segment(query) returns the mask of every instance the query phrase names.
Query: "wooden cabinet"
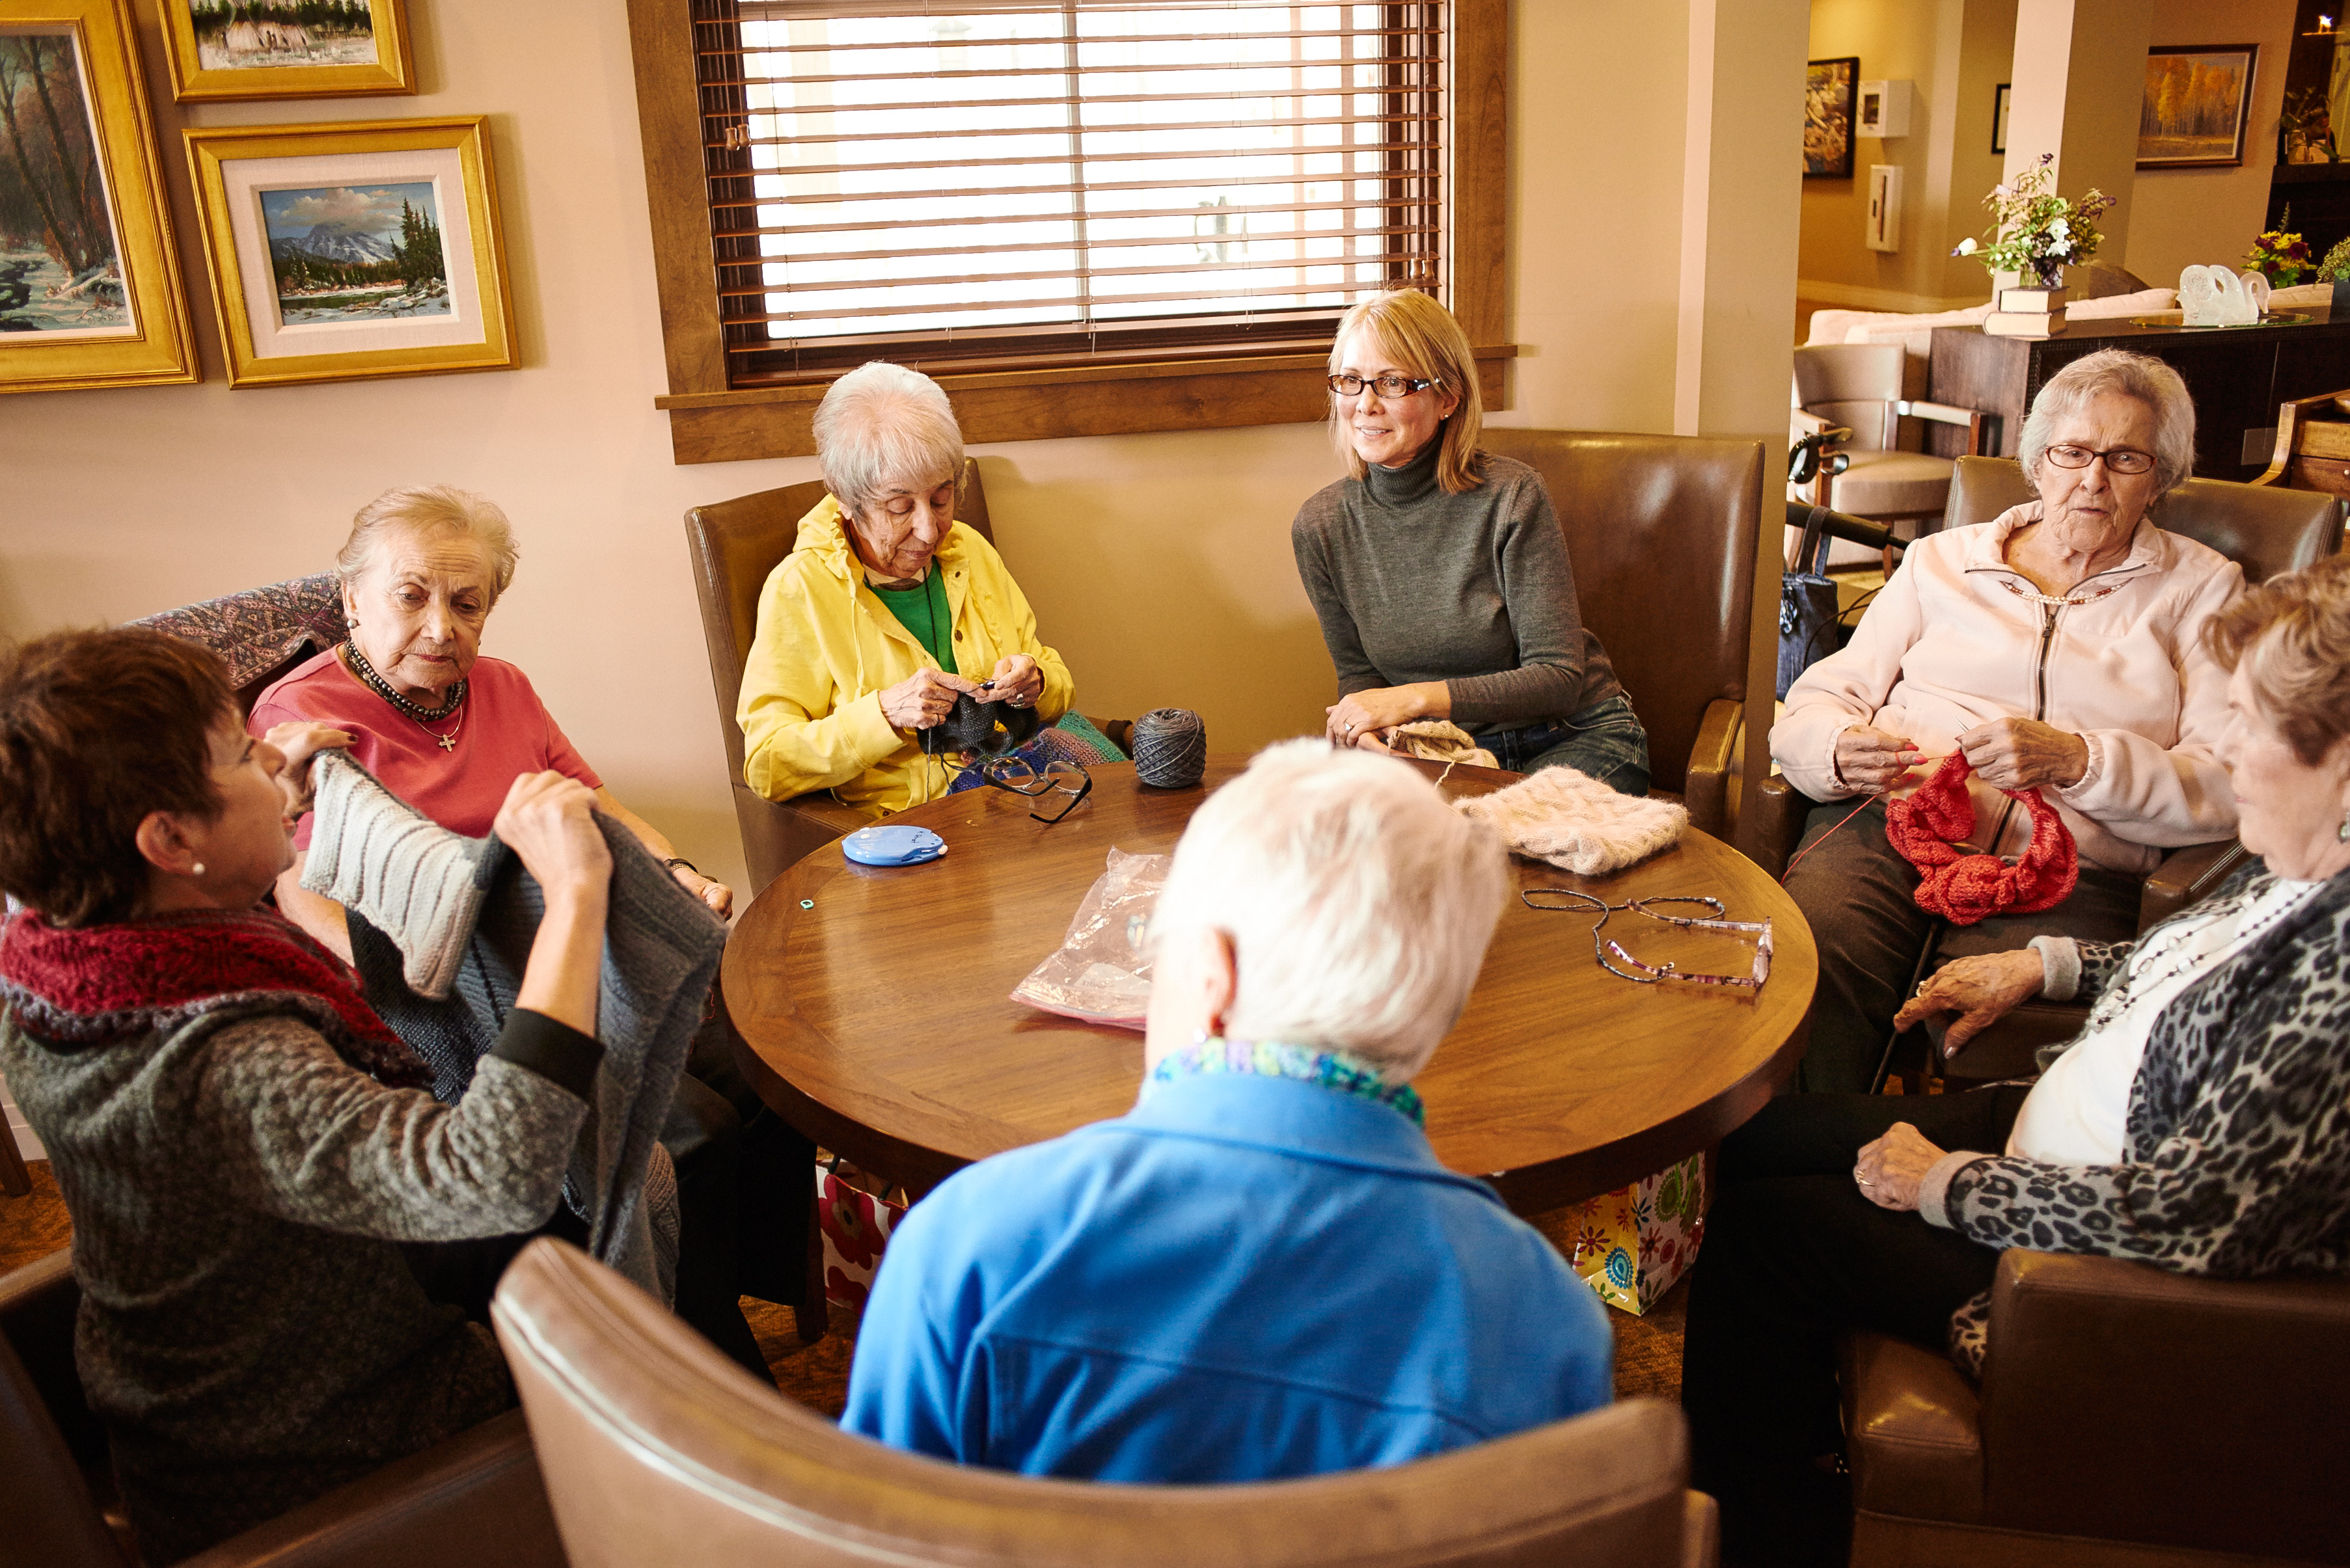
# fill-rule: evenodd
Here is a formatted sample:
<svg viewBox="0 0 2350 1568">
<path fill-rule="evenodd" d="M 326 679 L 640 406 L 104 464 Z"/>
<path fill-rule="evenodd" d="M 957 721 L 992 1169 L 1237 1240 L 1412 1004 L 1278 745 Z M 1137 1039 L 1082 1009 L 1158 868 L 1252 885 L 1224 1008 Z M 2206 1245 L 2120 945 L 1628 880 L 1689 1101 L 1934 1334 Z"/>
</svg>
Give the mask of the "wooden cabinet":
<svg viewBox="0 0 2350 1568">
<path fill-rule="evenodd" d="M 1974 327 L 1936 328 L 1932 335 L 1929 395 L 1934 400 L 2000 414 L 2002 424 L 1997 455 L 2015 456 L 2032 398 L 2063 367 L 2100 349 L 2116 348 L 2158 358 L 2180 372 L 2197 409 L 2196 474 L 2247 482 L 2264 471 L 2270 450 L 2266 437 L 2256 442 L 2251 463 L 2245 461 L 2245 438 L 2249 431 L 2274 431 L 2282 401 L 2350 389 L 2350 318 L 2336 324 L 2324 306 L 2294 307 L 2306 322 L 2229 328 L 2138 326 L 2127 319 L 2074 322 L 2064 335 L 2046 339 L 1991 337 Z M 1962 432 L 1934 431 L 1938 443 Z"/>
</svg>

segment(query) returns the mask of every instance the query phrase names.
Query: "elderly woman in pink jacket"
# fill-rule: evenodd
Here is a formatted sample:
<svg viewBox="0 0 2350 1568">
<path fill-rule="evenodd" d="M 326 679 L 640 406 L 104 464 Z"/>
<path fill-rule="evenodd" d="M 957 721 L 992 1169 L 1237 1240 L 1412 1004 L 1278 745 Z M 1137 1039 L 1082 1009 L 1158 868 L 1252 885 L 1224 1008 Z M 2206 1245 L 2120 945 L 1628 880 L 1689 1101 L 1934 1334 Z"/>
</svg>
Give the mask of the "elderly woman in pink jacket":
<svg viewBox="0 0 2350 1568">
<path fill-rule="evenodd" d="M 2224 838 L 2236 830 L 2236 803 L 2213 750 L 2226 721 L 2226 679 L 2199 642 L 2203 624 L 2243 591 L 2241 569 L 2211 548 L 2158 528 L 2148 513 L 2191 472 L 2195 410 L 2178 373 L 2153 358 L 2107 349 L 2073 362 L 2041 389 L 2022 433 L 2020 461 L 2037 498 L 1982 524 L 1930 535 L 1913 545 L 1843 650 L 1812 666 L 1790 691 L 1770 747 L 1790 783 L 1818 802 L 1788 888 L 1814 927 L 1823 966 L 1799 1086 L 1811 1091 L 1865 1092 L 1927 941 L 1939 961 L 2022 947 L 2037 935 L 2114 941 L 2135 932 L 2140 882 L 2168 847 Z M 1964 753 L 1976 827 L 1961 848 L 2018 857 L 2033 841 L 2036 815 L 2003 791 L 2037 791 L 2077 844 L 2078 884 L 2053 908 L 1942 927 L 1915 901 L 1921 874 L 1887 840 L 1887 802 L 1913 794 L 1952 753 Z"/>
</svg>

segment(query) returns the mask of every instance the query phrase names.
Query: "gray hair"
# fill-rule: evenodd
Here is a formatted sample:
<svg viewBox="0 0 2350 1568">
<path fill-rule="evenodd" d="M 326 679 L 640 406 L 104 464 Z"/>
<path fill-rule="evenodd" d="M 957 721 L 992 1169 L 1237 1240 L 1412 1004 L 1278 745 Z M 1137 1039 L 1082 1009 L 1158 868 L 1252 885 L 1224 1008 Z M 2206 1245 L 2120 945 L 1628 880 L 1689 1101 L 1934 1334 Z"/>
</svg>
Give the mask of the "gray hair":
<svg viewBox="0 0 2350 1568">
<path fill-rule="evenodd" d="M 507 517 L 495 504 L 473 493 L 448 485 L 402 487 L 388 491 L 362 507 L 356 515 L 350 535 L 336 559 L 337 571 L 346 588 L 371 566 L 382 536 L 397 529 L 425 533 L 442 530 L 464 534 L 482 546 L 493 571 L 493 602 L 504 592 L 514 577 L 519 552 Z"/>
<path fill-rule="evenodd" d="M 1506 895 L 1506 853 L 1492 829 L 1451 809 L 1419 773 L 1393 760 L 1305 739 L 1270 746 L 1197 810 L 1179 844 L 1150 922 L 1150 943 L 1201 929 L 1222 931 L 1233 944 L 1239 979 L 1226 1025 L 1232 1038 L 1340 1051 L 1397 1084 L 1416 1075 L 1461 1012 Z"/>
<path fill-rule="evenodd" d="M 866 363 L 833 382 L 812 421 L 818 458 L 827 487 L 847 514 L 857 517 L 891 484 L 932 485 L 943 477 L 960 485 L 964 465 L 963 440 L 946 393 L 933 379 L 910 369 L 879 360 Z"/>
<path fill-rule="evenodd" d="M 2154 411 L 2158 420 L 2155 458 L 2156 495 L 2158 500 L 2184 484 L 2192 473 L 2196 417 L 2193 400 L 2179 373 L 2161 360 L 2116 349 L 2094 352 L 2066 366 L 2043 386 L 2023 425 L 2018 455 L 2026 483 L 2035 495 L 2040 493 L 2036 470 L 2053 439 L 2054 426 L 2100 395 L 2116 394 L 2136 400 Z"/>
</svg>

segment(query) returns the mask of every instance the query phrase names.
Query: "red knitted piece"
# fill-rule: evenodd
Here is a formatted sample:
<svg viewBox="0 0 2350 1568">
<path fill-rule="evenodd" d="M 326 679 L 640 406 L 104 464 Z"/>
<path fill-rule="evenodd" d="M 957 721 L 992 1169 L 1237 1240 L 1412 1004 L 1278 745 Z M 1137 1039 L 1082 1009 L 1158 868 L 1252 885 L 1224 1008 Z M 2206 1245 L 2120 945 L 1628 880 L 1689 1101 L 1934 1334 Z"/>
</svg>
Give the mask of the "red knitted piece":
<svg viewBox="0 0 2350 1568">
<path fill-rule="evenodd" d="M 30 909 L 19 910 L 0 934 L 0 994 L 22 1028 L 57 1047 L 109 1044 L 160 1029 L 169 1031 L 216 1009 L 295 1012 L 318 1030 L 346 1060 L 391 1086 L 430 1087 L 433 1079 L 416 1054 L 369 1007 L 350 968 L 274 910 L 194 910 L 78 929 L 57 929 Z"/>
<path fill-rule="evenodd" d="M 2037 912 L 2059 904 L 2073 892 L 2078 877 L 2078 849 L 2072 834 L 2037 789 L 2002 792 L 2024 804 L 2033 818 L 2033 834 L 2026 852 L 2014 866 L 1990 853 L 1963 854 L 1957 846 L 1974 831 L 1976 817 L 1967 784 L 1972 769 L 1962 753 L 1952 753 L 1915 794 L 1887 805 L 1887 842 L 1922 874 L 1913 898 L 1919 908 L 1958 925 L 1971 925 L 1993 914 Z"/>
</svg>

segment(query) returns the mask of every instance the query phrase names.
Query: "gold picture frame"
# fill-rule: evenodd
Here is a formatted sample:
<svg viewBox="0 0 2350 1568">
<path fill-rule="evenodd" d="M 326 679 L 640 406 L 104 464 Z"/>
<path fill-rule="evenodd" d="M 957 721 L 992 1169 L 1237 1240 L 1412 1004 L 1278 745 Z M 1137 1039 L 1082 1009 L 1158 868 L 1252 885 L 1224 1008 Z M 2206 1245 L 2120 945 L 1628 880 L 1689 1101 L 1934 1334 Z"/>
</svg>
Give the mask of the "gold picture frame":
<svg viewBox="0 0 2350 1568">
<path fill-rule="evenodd" d="M 485 117 L 192 130 L 184 132 L 230 384 L 238 387 L 513 369 L 520 363 Z"/>
<path fill-rule="evenodd" d="M 413 94 L 418 90 L 404 0 L 156 0 L 175 98 L 180 102 Z"/>
<path fill-rule="evenodd" d="M 152 121 L 127 0 L 0 0 L 0 393 L 195 382 L 200 379 Z"/>
</svg>

